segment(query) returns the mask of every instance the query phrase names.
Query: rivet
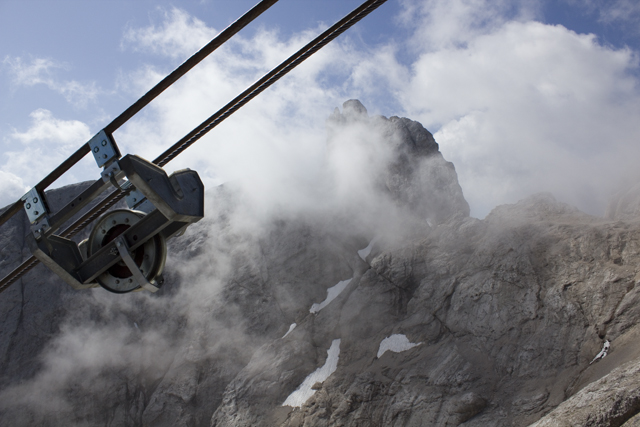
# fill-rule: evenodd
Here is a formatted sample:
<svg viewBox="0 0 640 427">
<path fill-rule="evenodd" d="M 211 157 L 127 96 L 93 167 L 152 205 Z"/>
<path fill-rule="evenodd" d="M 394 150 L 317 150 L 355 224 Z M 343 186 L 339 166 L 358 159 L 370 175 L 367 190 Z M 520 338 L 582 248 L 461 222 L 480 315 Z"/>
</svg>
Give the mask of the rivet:
<svg viewBox="0 0 640 427">
<path fill-rule="evenodd" d="M 120 281 L 116 279 L 115 282 L 117 284 L 121 283 L 120 282 Z"/>
<path fill-rule="evenodd" d="M 106 140 L 102 140 L 102 146 L 106 146 L 107 145 L 107 141 Z"/>
<path fill-rule="evenodd" d="M 25 209 L 30 209 L 31 208 L 31 204 L 29 203 L 27 203 L 25 207 L 27 208 Z"/>
<path fill-rule="evenodd" d="M 33 203 L 38 203 L 38 199 L 36 196 L 33 200 Z"/>
<path fill-rule="evenodd" d="M 34 211 L 34 215 L 37 215 L 35 216 L 39 215 L 39 212 L 38 211 Z"/>
<path fill-rule="evenodd" d="M 102 157 L 105 159 L 107 159 L 108 155 L 107 157 L 107 154 L 103 154 Z"/>
<path fill-rule="evenodd" d="M 93 151 L 96 153 L 98 153 L 100 149 L 98 148 L 100 147 L 94 147 Z"/>
</svg>

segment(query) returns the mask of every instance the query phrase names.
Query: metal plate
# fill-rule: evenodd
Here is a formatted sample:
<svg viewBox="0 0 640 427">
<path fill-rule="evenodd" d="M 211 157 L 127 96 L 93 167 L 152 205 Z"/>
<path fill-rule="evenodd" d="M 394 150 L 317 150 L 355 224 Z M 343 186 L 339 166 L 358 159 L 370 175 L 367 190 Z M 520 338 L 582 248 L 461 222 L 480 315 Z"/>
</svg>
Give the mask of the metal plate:
<svg viewBox="0 0 640 427">
<path fill-rule="evenodd" d="M 47 211 L 43 197 L 39 193 L 36 188 L 33 188 L 20 199 L 24 201 L 24 208 L 27 214 L 29 221 L 33 224 L 40 218 L 47 213 Z"/>
<path fill-rule="evenodd" d="M 91 233 L 87 242 L 87 251 L 89 257 L 145 216 L 144 212 L 123 209 L 119 209 L 107 213 L 100 218 Z M 161 234 L 157 234 L 132 252 L 131 255 L 139 269 L 149 282 L 153 281 L 163 270 L 166 257 L 166 243 Z M 97 282 L 104 288 L 112 292 L 119 293 L 129 292 L 137 289 L 141 286 L 122 260 L 97 277 Z"/>
<path fill-rule="evenodd" d="M 102 167 L 111 160 L 119 157 L 119 150 L 110 136 L 103 130 L 102 130 L 91 139 L 88 143 L 98 167 Z"/>
</svg>

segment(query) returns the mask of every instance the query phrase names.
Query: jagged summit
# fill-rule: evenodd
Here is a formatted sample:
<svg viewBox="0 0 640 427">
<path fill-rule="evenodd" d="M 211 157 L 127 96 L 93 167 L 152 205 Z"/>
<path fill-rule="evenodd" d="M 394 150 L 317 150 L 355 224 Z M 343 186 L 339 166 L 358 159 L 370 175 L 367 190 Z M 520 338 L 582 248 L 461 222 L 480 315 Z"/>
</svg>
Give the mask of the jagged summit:
<svg viewBox="0 0 640 427">
<path fill-rule="evenodd" d="M 342 114 L 337 107 L 327 121 L 329 134 L 328 145 L 338 151 L 341 145 L 351 145 L 358 139 L 362 139 L 374 165 L 374 170 L 379 186 L 385 189 L 395 202 L 408 208 L 413 214 L 434 224 L 438 224 L 456 215 L 469 216 L 470 210 L 458 181 L 454 165 L 443 158 L 431 133 L 418 122 L 407 118 L 376 116 L 370 118 L 366 109 L 359 100 L 353 99 L 344 102 Z"/>
</svg>

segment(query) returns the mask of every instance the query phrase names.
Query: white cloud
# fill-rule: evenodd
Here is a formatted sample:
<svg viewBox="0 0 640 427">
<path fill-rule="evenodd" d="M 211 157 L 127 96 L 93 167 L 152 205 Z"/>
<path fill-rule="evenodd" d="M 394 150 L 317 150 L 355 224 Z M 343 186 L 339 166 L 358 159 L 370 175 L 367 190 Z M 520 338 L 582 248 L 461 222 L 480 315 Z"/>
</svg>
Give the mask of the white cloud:
<svg viewBox="0 0 640 427">
<path fill-rule="evenodd" d="M 640 19 L 640 3 L 634 0 L 615 0 L 612 2 L 600 2 L 600 15 L 602 20 L 609 23 L 620 21 L 636 25 L 635 31 L 638 32 L 637 24 Z"/>
<path fill-rule="evenodd" d="M 45 109 L 38 109 L 30 114 L 32 121 L 32 126 L 26 132 L 20 132 L 16 130 L 9 137 L 25 144 L 30 144 L 34 142 L 44 142 L 62 147 L 79 148 L 81 144 L 89 139 L 90 133 L 89 128 L 86 124 L 76 120 L 67 120 L 56 119 L 51 112 Z"/>
<path fill-rule="evenodd" d="M 513 202 L 537 191 L 551 191 L 562 200 L 593 213 L 601 213 L 622 169 L 632 167 L 637 154 L 635 137 L 640 131 L 636 118 L 640 109 L 638 81 L 629 71 L 637 68 L 637 54 L 627 49 L 617 50 L 599 45 L 597 38 L 531 20 L 538 12 L 538 2 L 467 0 L 418 2 L 406 0 L 402 22 L 414 29 L 408 67 L 396 59 L 401 47 L 392 42 L 373 51 L 363 51 L 343 36 L 254 100 L 169 165 L 169 169 L 189 167 L 199 170 L 208 185 L 230 180 L 240 181 L 255 199 L 278 204 L 303 203 L 305 189 L 290 182 L 315 181 L 327 158 L 322 118 L 348 98 L 362 98 L 371 112 L 386 110 L 388 104 L 402 105 L 404 111 L 394 112 L 420 121 L 434 133 L 446 158 L 455 163 L 463 190 L 474 215 L 482 217 L 498 204 Z M 262 31 L 249 40 L 238 35 L 155 102 L 147 116 L 128 125 L 119 141 L 126 141 L 132 151 L 150 158 L 178 139 L 312 37 L 305 33 L 284 41 L 278 33 Z M 195 47 L 187 40 L 204 38 L 215 31 L 174 8 L 164 24 L 130 32 L 129 40 L 166 55 Z"/>
<path fill-rule="evenodd" d="M 622 25 L 633 33 L 640 34 L 638 23 L 640 20 L 640 4 L 635 0 L 564 0 L 570 4 L 581 8 L 587 13 L 596 13 L 600 22 L 607 24 L 618 25 Z"/>
<path fill-rule="evenodd" d="M 39 109 L 30 114 L 32 121 L 31 127 L 23 132 L 14 130 L 3 142 L 12 148 L 4 152 L 0 166 L 0 182 L 7 191 L 2 191 L 0 198 L 0 205 L 10 204 L 27 191 L 23 190 L 36 184 L 91 137 L 89 127 L 84 123 L 74 120 L 63 120 L 55 118 L 49 110 Z M 92 160 L 87 157 L 58 182 L 57 186 L 97 178 L 97 166 L 91 164 Z"/>
<path fill-rule="evenodd" d="M 464 46 L 478 36 L 492 32 L 511 20 L 526 21 L 538 14 L 540 4 L 538 0 L 528 1 L 496 0 L 430 0 L 424 1 L 402 0 L 403 10 L 399 18 L 399 22 L 412 28 L 413 32 L 412 46 L 418 52 L 430 51 L 460 47 Z"/>
<path fill-rule="evenodd" d="M 10 57 L 8 56 L 4 58 L 3 63 L 9 70 L 13 77 L 13 83 L 18 86 L 33 86 L 41 84 L 46 86 L 51 90 L 60 94 L 69 102 L 77 106 L 86 106 L 88 102 L 95 100 L 100 91 L 95 82 L 83 83 L 73 80 L 64 81 L 54 78 L 54 71 L 58 69 L 68 70 L 68 65 L 45 58 L 33 58 L 29 61 L 19 57 Z"/>
<path fill-rule="evenodd" d="M 0 208 L 14 202 L 27 192 L 29 188 L 25 186 L 23 180 L 19 177 L 11 173 L 0 170 Z"/>
<path fill-rule="evenodd" d="M 181 59 L 193 53 L 206 44 L 217 32 L 213 29 L 207 27 L 205 23 L 182 10 L 174 8 L 169 11 L 158 9 L 163 19 L 162 25 L 157 26 L 153 25 L 145 28 L 130 28 L 125 32 L 122 44 L 123 47 L 131 46 L 136 51 L 149 51 L 176 59 Z"/>
<path fill-rule="evenodd" d="M 462 187 L 475 215 L 482 217 L 497 204 L 512 202 L 538 191 L 550 191 L 562 200 L 593 213 L 601 213 L 621 171 L 633 167 L 640 150 L 636 141 L 640 128 L 636 119 L 640 110 L 640 99 L 637 80 L 629 70 L 637 69 L 637 55 L 628 49 L 616 50 L 601 46 L 594 36 L 577 34 L 561 26 L 552 26 L 529 20 L 512 20 L 503 15 L 484 17 L 488 12 L 469 9 L 484 2 L 461 2 L 465 7 L 443 9 L 442 2 L 428 2 L 432 6 L 426 22 L 450 21 L 464 24 L 460 34 L 448 27 L 435 32 L 435 36 L 417 31 L 416 38 L 426 46 L 411 67 L 411 78 L 405 82 L 392 81 L 407 115 L 422 122 L 429 129 L 438 131 L 435 136 L 445 157 L 456 165 Z M 473 30 L 476 22 L 488 21 L 489 25 Z"/>
</svg>

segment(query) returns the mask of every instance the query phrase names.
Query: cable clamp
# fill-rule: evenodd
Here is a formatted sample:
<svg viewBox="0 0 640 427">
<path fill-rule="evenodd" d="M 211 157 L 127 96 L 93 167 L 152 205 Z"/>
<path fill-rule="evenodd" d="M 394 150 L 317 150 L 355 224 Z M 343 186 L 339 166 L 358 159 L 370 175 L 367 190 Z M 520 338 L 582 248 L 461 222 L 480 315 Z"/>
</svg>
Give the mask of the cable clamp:
<svg viewBox="0 0 640 427">
<path fill-rule="evenodd" d="M 115 160 L 121 157 L 120 151 L 112 137 L 102 130 L 92 138 L 88 143 L 91 149 L 92 154 L 93 154 L 98 167 L 103 167 L 113 160 Z"/>
</svg>

